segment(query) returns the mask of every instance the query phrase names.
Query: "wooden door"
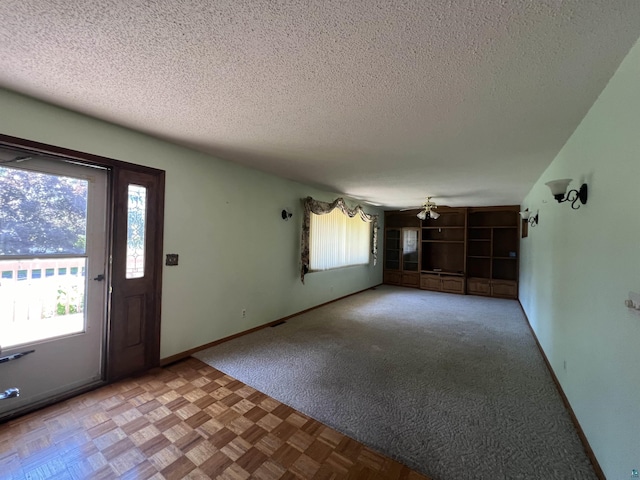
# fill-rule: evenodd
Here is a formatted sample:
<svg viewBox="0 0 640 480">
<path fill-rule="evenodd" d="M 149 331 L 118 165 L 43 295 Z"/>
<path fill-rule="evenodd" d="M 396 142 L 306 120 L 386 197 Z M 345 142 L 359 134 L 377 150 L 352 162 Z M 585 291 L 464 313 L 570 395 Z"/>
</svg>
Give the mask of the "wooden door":
<svg viewBox="0 0 640 480">
<path fill-rule="evenodd" d="M 162 240 L 164 201 L 164 172 L 159 171 L 150 173 L 118 168 L 115 173 L 114 196 L 115 205 L 112 259 L 112 288 L 107 371 L 107 380 L 112 380 L 149 369 L 159 365 L 160 345 L 160 302 L 162 263 Z"/>
</svg>

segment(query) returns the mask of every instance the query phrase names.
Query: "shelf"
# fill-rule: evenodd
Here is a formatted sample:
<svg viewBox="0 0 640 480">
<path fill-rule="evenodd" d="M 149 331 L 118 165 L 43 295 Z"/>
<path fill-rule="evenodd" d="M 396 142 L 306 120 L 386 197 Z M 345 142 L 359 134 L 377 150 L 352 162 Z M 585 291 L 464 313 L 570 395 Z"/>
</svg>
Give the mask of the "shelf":
<svg viewBox="0 0 640 480">
<path fill-rule="evenodd" d="M 478 239 L 471 239 L 470 237 L 469 241 L 476 242 L 489 242 L 492 240 L 490 239 L 484 239 L 486 238 Z"/>
<path fill-rule="evenodd" d="M 468 229 L 475 229 L 473 230 L 480 229 L 517 229 L 518 227 L 519 226 L 514 226 L 494 225 L 483 225 L 481 226 L 468 226 Z"/>
<path fill-rule="evenodd" d="M 427 243 L 446 243 L 459 244 L 463 244 L 464 242 L 464 240 L 437 240 L 423 239 L 422 242 Z"/>
<path fill-rule="evenodd" d="M 509 256 L 510 257 L 498 256 L 493 256 L 492 258 L 495 260 L 515 260 L 519 259 L 517 257 L 513 257 Z"/>
<path fill-rule="evenodd" d="M 432 230 L 451 229 L 463 229 L 466 227 L 462 226 L 438 226 L 430 227 L 432 226 L 428 227 L 422 227 L 422 229 L 427 230 Z"/>
<path fill-rule="evenodd" d="M 438 274 L 452 276 L 456 276 L 463 277 L 464 273 L 445 271 L 424 270 L 421 270 L 421 273 L 428 274 Z"/>
<path fill-rule="evenodd" d="M 473 258 L 484 259 L 488 259 L 493 258 L 490 256 L 478 256 L 468 255 L 467 258 Z M 496 257 L 492 257 L 494 258 L 496 258 Z"/>
</svg>

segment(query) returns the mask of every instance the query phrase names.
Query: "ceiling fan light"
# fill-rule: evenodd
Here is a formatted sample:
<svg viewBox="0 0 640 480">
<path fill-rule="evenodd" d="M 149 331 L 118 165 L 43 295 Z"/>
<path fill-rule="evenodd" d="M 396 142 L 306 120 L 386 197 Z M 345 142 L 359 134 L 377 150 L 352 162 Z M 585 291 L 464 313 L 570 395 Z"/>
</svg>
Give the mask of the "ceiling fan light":
<svg viewBox="0 0 640 480">
<path fill-rule="evenodd" d="M 427 211 L 425 210 L 421 210 L 417 215 L 417 217 L 421 220 L 425 220 L 427 217 Z"/>
<path fill-rule="evenodd" d="M 433 210 L 431 210 L 430 214 L 430 218 L 435 219 L 439 218 L 440 214 Z"/>
</svg>

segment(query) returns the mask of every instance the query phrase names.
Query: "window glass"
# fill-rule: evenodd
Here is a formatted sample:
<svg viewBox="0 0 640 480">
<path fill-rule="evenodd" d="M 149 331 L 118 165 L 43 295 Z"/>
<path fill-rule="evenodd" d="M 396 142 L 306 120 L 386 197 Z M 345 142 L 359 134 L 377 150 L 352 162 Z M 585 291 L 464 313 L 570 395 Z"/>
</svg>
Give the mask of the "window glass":
<svg viewBox="0 0 640 480">
<path fill-rule="evenodd" d="M 127 279 L 144 277 L 145 248 L 146 218 L 147 198 L 147 188 L 137 185 L 128 185 L 128 197 L 127 240 L 126 273 Z"/>
<path fill-rule="evenodd" d="M 0 256 L 48 254 L 85 254 L 88 181 L 71 177 L 35 172 L 0 166 Z"/>
<path fill-rule="evenodd" d="M 0 259 L 0 269 L 3 273 L 3 278 L 0 284 L 0 333 L 3 347 L 22 344 L 83 331 L 85 326 L 84 312 L 86 283 L 84 278 L 73 276 L 55 276 L 55 268 L 41 269 L 42 259 L 23 259 L 18 260 L 14 259 Z M 54 260 L 59 264 L 86 265 L 87 258 L 78 257 Z M 4 274 L 12 274 L 11 268 L 18 272 L 15 279 Z M 69 267 L 59 269 L 66 272 Z"/>
</svg>

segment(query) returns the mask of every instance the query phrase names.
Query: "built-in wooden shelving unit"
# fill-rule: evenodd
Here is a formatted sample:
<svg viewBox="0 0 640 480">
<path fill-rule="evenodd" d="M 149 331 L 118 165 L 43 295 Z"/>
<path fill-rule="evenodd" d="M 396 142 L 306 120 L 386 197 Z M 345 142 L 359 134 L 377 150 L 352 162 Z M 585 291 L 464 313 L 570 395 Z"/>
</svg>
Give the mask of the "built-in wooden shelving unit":
<svg viewBox="0 0 640 480">
<path fill-rule="evenodd" d="M 385 258 L 384 279 L 385 283 L 408 286 L 437 291 L 516 298 L 518 289 L 519 227 L 518 205 L 500 207 L 438 208 L 439 218 L 420 220 L 416 217 L 418 210 L 405 212 L 385 212 Z"/>
</svg>

